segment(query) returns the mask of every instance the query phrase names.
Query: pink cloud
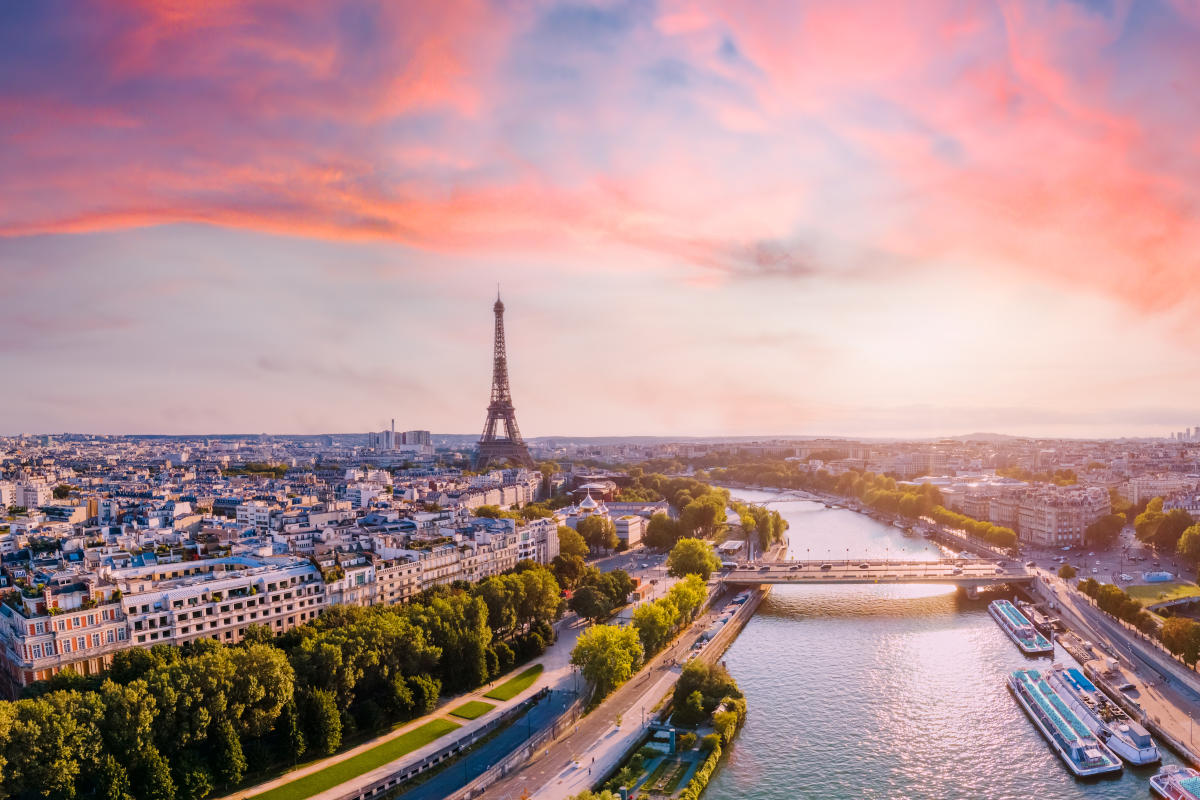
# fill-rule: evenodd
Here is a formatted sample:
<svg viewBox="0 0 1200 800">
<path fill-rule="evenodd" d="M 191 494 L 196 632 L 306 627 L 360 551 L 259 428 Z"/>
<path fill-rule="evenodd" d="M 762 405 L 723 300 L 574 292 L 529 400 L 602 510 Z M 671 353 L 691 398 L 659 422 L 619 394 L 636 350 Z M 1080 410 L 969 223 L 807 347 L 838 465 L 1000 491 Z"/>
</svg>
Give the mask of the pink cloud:
<svg viewBox="0 0 1200 800">
<path fill-rule="evenodd" d="M 1187 87 L 1200 71 L 1200 53 L 1162 33 L 1131 35 L 1129 0 L 1106 15 L 1071 2 L 828 2 L 665 3 L 655 19 L 625 18 L 616 3 L 598 9 L 613 20 L 591 40 L 546 39 L 550 4 L 513 8 L 484 2 L 383 3 L 365 15 L 343 5 L 264 1 L 256 3 L 104 3 L 111 36 L 68 43 L 91 55 L 65 67 L 28 62 L 31 89 L 0 88 L 0 114 L 17 122 L 1 134 L 6 191 L 0 194 L 0 235 L 66 233 L 188 221 L 334 239 L 378 239 L 452 252 L 547 251 L 560 247 L 631 246 L 694 269 L 707 281 L 751 273 L 782 277 L 854 272 L 878 253 L 890 266 L 953 259 L 968 269 L 1008 269 L 1110 293 L 1144 310 L 1199 298 L 1200 121 L 1196 109 L 1143 90 L 1159 81 Z M 1182 26 L 1200 24 L 1192 1 L 1173 0 Z M 1153 56 L 1155 71 L 1140 70 L 1140 58 Z"/>
</svg>

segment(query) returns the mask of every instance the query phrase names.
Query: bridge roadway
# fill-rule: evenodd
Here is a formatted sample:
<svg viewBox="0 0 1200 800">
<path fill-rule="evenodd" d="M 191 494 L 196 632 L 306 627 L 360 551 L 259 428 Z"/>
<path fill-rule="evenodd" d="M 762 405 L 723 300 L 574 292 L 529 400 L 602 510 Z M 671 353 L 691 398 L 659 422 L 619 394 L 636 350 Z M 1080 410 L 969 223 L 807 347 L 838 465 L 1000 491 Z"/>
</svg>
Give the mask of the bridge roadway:
<svg viewBox="0 0 1200 800">
<path fill-rule="evenodd" d="M 1008 583 L 1032 581 L 1035 576 L 1023 567 L 1004 562 L 979 559 L 947 559 L 931 561 L 868 560 L 756 562 L 745 563 L 718 573 L 717 580 L 731 584 L 874 584 L 880 583 L 909 584 L 929 583 L 950 584 L 972 589 Z"/>
</svg>

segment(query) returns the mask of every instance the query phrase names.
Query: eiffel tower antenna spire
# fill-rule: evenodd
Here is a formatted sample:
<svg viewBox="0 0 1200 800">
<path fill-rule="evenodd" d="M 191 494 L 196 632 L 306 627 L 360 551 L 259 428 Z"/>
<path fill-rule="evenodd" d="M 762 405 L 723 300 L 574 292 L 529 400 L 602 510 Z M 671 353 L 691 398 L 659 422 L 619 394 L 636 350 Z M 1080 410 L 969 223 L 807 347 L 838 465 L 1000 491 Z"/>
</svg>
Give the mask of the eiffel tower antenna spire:
<svg viewBox="0 0 1200 800">
<path fill-rule="evenodd" d="M 496 301 L 493 307 L 495 317 L 494 338 L 494 357 L 491 396 L 483 432 L 479 441 L 475 462 L 475 469 L 480 470 L 510 461 L 532 469 L 534 463 L 517 425 L 509 385 L 503 317 L 505 308 L 500 296 L 498 283 Z"/>
</svg>

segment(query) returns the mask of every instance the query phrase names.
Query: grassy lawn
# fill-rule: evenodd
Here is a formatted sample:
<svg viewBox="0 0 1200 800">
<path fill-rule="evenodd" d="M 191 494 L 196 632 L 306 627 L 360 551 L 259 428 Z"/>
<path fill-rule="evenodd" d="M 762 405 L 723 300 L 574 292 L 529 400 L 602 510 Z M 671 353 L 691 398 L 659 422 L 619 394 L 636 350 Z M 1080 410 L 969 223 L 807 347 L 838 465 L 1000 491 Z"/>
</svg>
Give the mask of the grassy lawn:
<svg viewBox="0 0 1200 800">
<path fill-rule="evenodd" d="M 1193 596 L 1200 596 L 1200 587 L 1193 583 L 1177 582 L 1156 583 L 1127 586 L 1126 592 L 1133 598 L 1147 604 L 1151 604 Z"/>
<path fill-rule="evenodd" d="M 543 670 L 543 665 L 538 664 L 527 669 L 515 677 L 507 681 L 486 694 L 485 697 L 502 701 L 509 700 L 530 687 Z"/>
<path fill-rule="evenodd" d="M 336 764 L 258 795 L 253 795 L 254 800 L 303 800 L 340 784 L 403 756 L 426 745 L 460 726 L 456 723 L 442 719 L 435 719 L 402 735 Z"/>
<path fill-rule="evenodd" d="M 493 704 L 482 701 L 474 700 L 465 703 L 450 711 L 451 715 L 469 720 L 474 720 L 496 707 Z"/>
</svg>

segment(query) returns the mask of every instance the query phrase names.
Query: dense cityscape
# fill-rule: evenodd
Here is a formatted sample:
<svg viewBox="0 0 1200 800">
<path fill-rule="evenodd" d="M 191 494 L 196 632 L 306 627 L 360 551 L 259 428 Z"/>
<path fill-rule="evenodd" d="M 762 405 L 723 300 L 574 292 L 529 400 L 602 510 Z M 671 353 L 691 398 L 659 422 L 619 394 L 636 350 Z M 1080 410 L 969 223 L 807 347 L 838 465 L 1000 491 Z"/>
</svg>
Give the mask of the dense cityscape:
<svg viewBox="0 0 1200 800">
<path fill-rule="evenodd" d="M 71 0 L 0 4 L 0 800 L 1200 800 L 1200 128 L 1200 0 L 439 0 Z"/>
</svg>

